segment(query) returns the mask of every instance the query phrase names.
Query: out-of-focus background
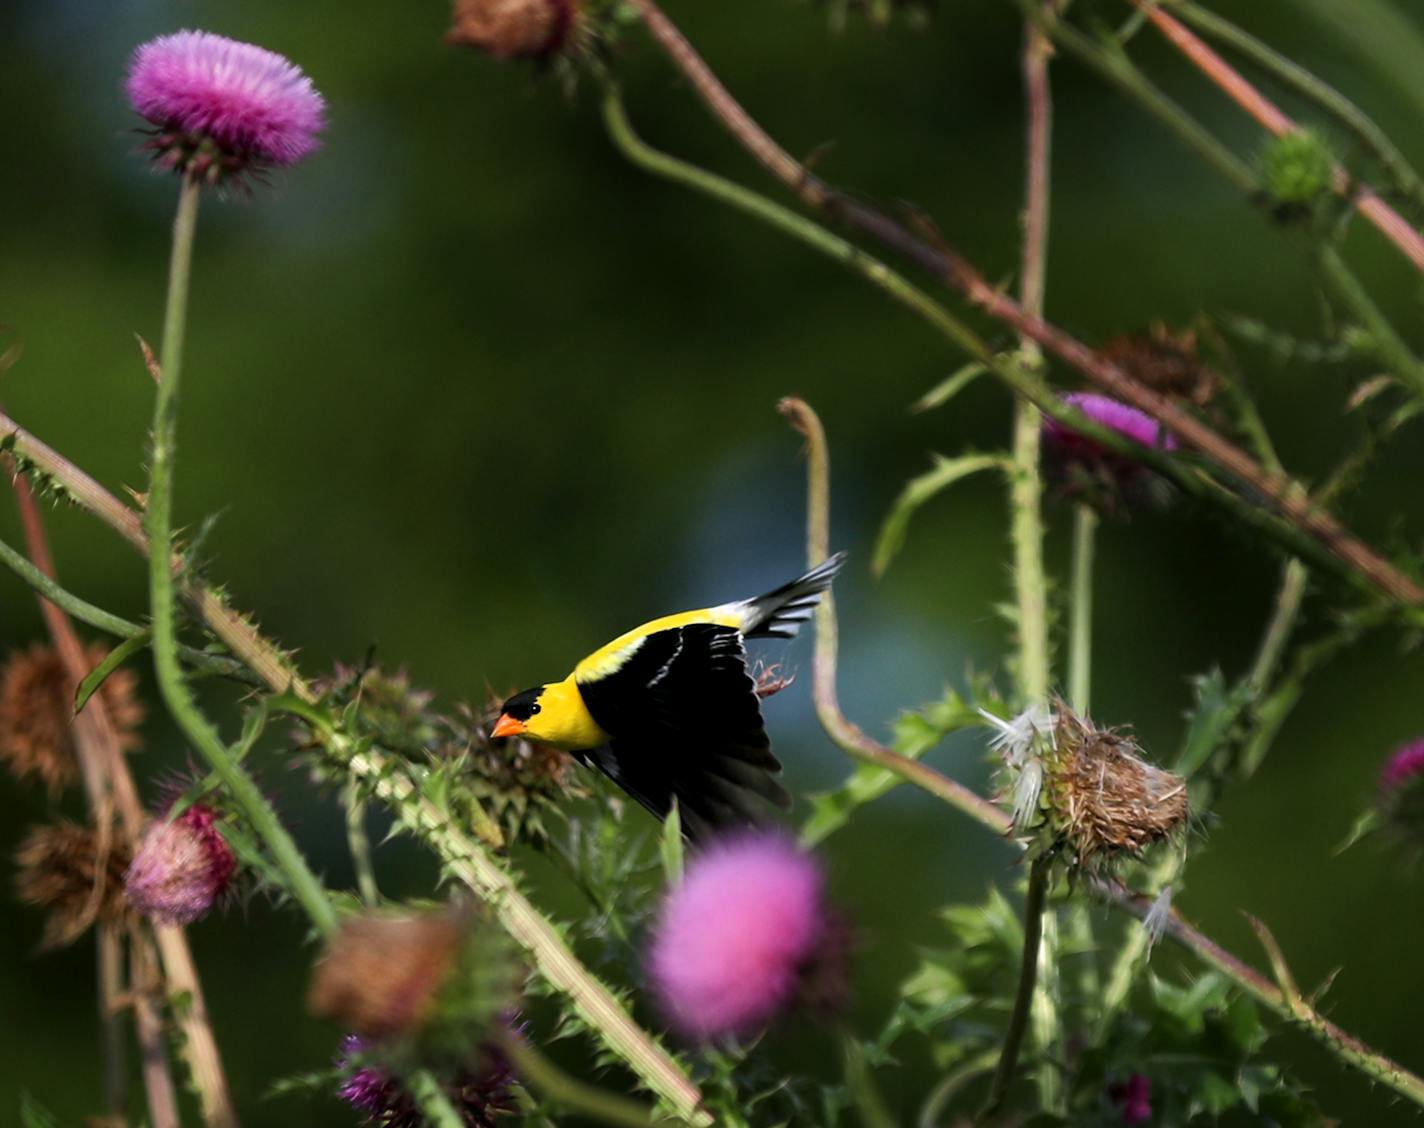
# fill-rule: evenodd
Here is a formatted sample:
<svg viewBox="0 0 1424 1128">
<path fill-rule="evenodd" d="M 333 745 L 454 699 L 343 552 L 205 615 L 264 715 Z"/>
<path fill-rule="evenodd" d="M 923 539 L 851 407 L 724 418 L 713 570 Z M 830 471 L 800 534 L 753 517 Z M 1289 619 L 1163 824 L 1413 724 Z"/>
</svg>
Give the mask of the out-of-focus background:
<svg viewBox="0 0 1424 1128">
<path fill-rule="evenodd" d="M 906 405 L 962 362 L 939 338 L 859 281 L 764 228 L 626 166 L 602 135 L 594 93 L 443 46 L 444 7 L 327 0 L 105 4 L 12 0 L 0 7 L 0 318 L 24 349 L 0 389 L 7 410 L 114 489 L 142 484 L 152 392 L 133 334 L 157 341 L 174 182 L 146 170 L 120 86 L 131 48 L 158 33 L 198 26 L 285 52 L 307 70 L 331 103 L 323 151 L 249 200 L 203 205 L 181 436 L 179 518 L 223 513 L 207 544 L 213 573 L 314 671 L 375 653 L 452 700 L 544 681 L 605 638 L 654 613 L 752 594 L 802 566 L 802 462 L 774 402 L 796 392 L 821 411 L 834 449 L 834 540 L 854 554 L 841 585 L 843 704 L 872 733 L 976 669 L 1001 670 L 1010 641 L 991 607 L 1008 593 L 1004 496 L 997 482 L 971 482 L 929 506 L 885 580 L 868 576 L 870 538 L 905 478 L 926 468 L 929 454 L 1005 444 L 1010 401 L 987 379 L 939 413 L 911 416 Z M 1307 986 L 1343 968 L 1326 1002 L 1333 1018 L 1409 1064 L 1423 1065 L 1420 873 L 1373 843 L 1334 856 L 1393 744 L 1424 732 L 1419 693 L 1424 661 L 1382 641 L 1364 644 L 1314 682 L 1259 775 L 1225 799 L 1198 846 L 1180 906 L 1233 949 L 1258 960 L 1243 909 L 1267 920 Z M 822 7 L 782 0 L 669 1 L 669 9 L 748 106 L 796 153 L 824 146 L 823 173 L 873 199 L 913 202 L 994 279 L 1012 276 L 1022 187 L 1018 17 L 1012 4 L 943 4 L 928 28 L 830 30 Z M 1320 330 L 1319 303 L 1305 251 L 1122 98 L 1068 60 L 1059 60 L 1048 311 L 1089 341 L 1205 313 L 1239 312 L 1309 336 Z M 1168 761 L 1179 747 L 1192 674 L 1248 663 L 1279 566 L 1274 551 L 1187 504 L 1107 525 L 1101 539 L 1094 710 Z M 1011 852 L 925 795 L 898 790 L 826 845 L 835 885 L 863 934 L 857 1018 L 879 1022 L 919 946 L 940 940 L 935 909 L 1015 879 Z M 274 1076 L 328 1062 L 338 1033 L 305 1016 L 303 930 L 294 913 L 255 901 L 192 929 L 218 1036 L 250 1124 L 346 1123 L 336 1102 L 261 1098 Z M 27 1088 L 69 1124 L 100 1105 L 90 944 L 36 956 L 41 920 L 6 896 L 0 940 L 0 1121 Z M 1342 87 L 1423 163 L 1424 15 L 1404 0 L 1353 0 L 1349 22 L 1326 0 L 1238 0 L 1218 8 Z M 1341 404 L 1369 365 L 1276 364 L 1248 351 L 1241 358 L 1288 465 L 1306 477 L 1322 473 L 1352 433 Z M 766 186 L 654 51 L 634 34 L 618 61 L 634 121 L 651 141 Z M 129 549 L 83 515 L 57 511 L 51 521 L 61 578 L 84 597 L 133 618 L 144 614 L 144 571 Z M 1420 527 L 1424 455 L 1409 436 L 1388 452 L 1347 518 L 1374 542 Z M 798 794 L 833 784 L 848 767 L 811 722 L 804 679 L 770 705 L 772 731 Z M 272 746 L 263 777 L 332 883 L 349 881 L 339 819 Z M 1409 1116 L 1286 1030 L 1274 1049 L 1312 1080 L 1325 1110 L 1357 1124 L 1405 1123 Z M 1145 30 L 1133 48 L 1163 82 L 1248 157 L 1259 152 L 1260 132 Z M 1399 324 L 1421 344 L 1418 279 L 1371 233 L 1358 234 L 1351 254 Z M 41 794 L 0 777 L 0 856 L 51 809 Z M 28 589 L 0 574 L 0 640 L 7 649 L 41 637 Z M 390 846 L 378 864 L 395 891 L 428 889 L 432 868 L 417 850 Z M 168 722 L 152 715 L 139 767 L 147 782 L 185 759 Z M 930 754 L 936 767 L 983 784 L 982 737 L 970 734 Z M 1052 511 L 1048 551 L 1062 574 L 1068 515 Z M 19 540 L 13 505 L 0 496 L 0 537 Z M 808 667 L 804 638 L 783 657 Z"/>
</svg>

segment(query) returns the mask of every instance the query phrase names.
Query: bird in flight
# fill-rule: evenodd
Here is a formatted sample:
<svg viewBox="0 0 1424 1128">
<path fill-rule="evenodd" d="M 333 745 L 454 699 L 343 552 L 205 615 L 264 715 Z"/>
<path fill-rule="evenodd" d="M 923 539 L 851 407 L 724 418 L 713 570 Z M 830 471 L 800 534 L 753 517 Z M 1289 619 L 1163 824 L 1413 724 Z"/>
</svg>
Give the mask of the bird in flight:
<svg viewBox="0 0 1424 1128">
<path fill-rule="evenodd" d="M 846 561 L 842 551 L 795 580 L 758 597 L 654 619 L 614 639 L 579 662 L 568 677 L 521 692 L 505 701 L 491 735 L 496 738 L 517 736 L 568 751 L 585 764 L 596 767 L 661 820 L 676 798 L 682 829 L 691 841 L 704 840 L 720 829 L 757 822 L 764 802 L 787 808 L 791 798 L 774 777 L 782 771 L 765 731 L 756 684 L 747 668 L 746 638 L 794 638 Z"/>
</svg>

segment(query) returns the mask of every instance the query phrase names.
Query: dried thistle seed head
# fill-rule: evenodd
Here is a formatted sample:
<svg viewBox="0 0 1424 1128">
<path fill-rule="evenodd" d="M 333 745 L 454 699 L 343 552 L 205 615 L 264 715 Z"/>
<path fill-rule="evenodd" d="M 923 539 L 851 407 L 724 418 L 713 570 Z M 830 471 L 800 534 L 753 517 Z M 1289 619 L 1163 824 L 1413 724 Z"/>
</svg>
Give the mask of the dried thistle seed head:
<svg viewBox="0 0 1424 1128">
<path fill-rule="evenodd" d="M 0 670 L 0 757 L 18 778 L 39 780 L 53 796 L 79 779 L 77 752 L 73 741 L 72 722 L 74 685 L 54 648 L 38 644 L 12 654 Z M 136 694 L 137 677 L 131 670 L 120 668 L 108 676 L 97 694 L 107 711 L 122 750 L 131 751 L 139 745 L 137 730 L 145 714 Z M 104 646 L 92 645 L 85 649 L 85 661 L 92 670 L 108 654 Z"/>
<path fill-rule="evenodd" d="M 451 29 L 445 35 L 448 43 L 475 48 L 501 59 L 544 59 L 559 52 L 572 39 L 581 15 L 579 0 L 455 0 Z"/>
<path fill-rule="evenodd" d="M 516 969 L 503 942 L 472 910 L 456 907 L 435 911 L 396 913 L 365 913 L 345 919 L 317 965 L 308 997 L 309 1008 L 319 1016 L 331 1018 L 368 1040 L 417 1039 L 428 1050 L 457 1057 L 483 1036 L 512 1000 Z"/>
<path fill-rule="evenodd" d="M 1155 322 L 1146 333 L 1125 334 L 1108 340 L 1100 350 L 1105 357 L 1126 370 L 1143 383 L 1167 395 L 1204 407 L 1220 387 L 1221 377 L 1199 358 L 1195 329 L 1174 333 L 1165 323 Z"/>
<path fill-rule="evenodd" d="M 1134 855 L 1185 827 L 1188 815 L 1186 783 L 1180 775 L 1158 768 L 1142 759 L 1134 742 L 1121 734 L 1094 726 L 1059 702 L 1053 751 L 1046 756 L 1044 789 L 1051 825 L 1075 867 L 1107 863 L 1124 855 Z"/>
<path fill-rule="evenodd" d="M 128 850 L 111 835 L 106 850 L 96 829 L 67 821 L 33 827 L 20 844 L 15 856 L 17 866 L 16 889 L 19 900 L 48 911 L 41 947 L 47 950 L 74 942 L 94 921 L 119 922 L 125 919 L 128 906 L 123 893 L 123 877 L 130 860 Z"/>
</svg>

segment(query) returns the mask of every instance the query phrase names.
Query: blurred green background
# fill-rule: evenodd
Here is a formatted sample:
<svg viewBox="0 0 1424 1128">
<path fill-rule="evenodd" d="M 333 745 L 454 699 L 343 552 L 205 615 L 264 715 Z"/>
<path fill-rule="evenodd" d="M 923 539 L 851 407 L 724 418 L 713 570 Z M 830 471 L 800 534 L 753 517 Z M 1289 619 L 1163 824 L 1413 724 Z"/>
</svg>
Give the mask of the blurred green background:
<svg viewBox="0 0 1424 1128">
<path fill-rule="evenodd" d="M 835 541 L 855 554 L 841 585 L 843 705 L 874 734 L 975 667 L 1001 670 L 1008 639 L 991 606 L 1008 594 L 1003 491 L 986 478 L 933 503 L 885 580 L 868 577 L 869 539 L 902 482 L 937 452 L 1005 444 L 1010 401 L 986 380 L 939 413 L 912 417 L 906 405 L 961 362 L 937 337 L 860 282 L 766 229 L 625 166 L 601 133 L 594 94 L 443 46 L 444 8 L 351 0 L 94 4 L 14 0 L 1 5 L 0 315 L 25 351 L 0 388 L 9 411 L 112 488 L 141 485 L 152 391 L 133 334 L 157 342 L 174 182 L 146 171 L 120 87 L 129 51 L 145 38 L 197 26 L 281 50 L 306 69 L 330 101 L 330 128 L 319 156 L 244 201 L 206 203 L 201 219 L 181 441 L 179 519 L 223 512 L 208 545 L 213 573 L 314 671 L 375 652 L 452 700 L 539 682 L 642 617 L 761 591 L 802 564 L 802 463 L 774 401 L 795 392 L 820 409 L 833 444 Z M 1180 905 L 1217 938 L 1257 962 L 1243 909 L 1268 921 L 1306 985 L 1343 966 L 1326 1008 L 1343 1025 L 1408 1063 L 1422 1065 L 1419 875 L 1374 844 L 1333 856 L 1393 744 L 1424 731 L 1418 691 L 1424 660 L 1378 639 L 1316 679 L 1257 778 L 1229 794 L 1198 849 Z M 670 10 L 754 113 L 795 153 L 832 143 L 820 169 L 873 199 L 912 201 L 994 279 L 1013 274 L 1022 186 L 1018 16 L 1010 3 L 943 3 L 930 28 L 830 31 L 822 8 L 779 0 L 669 1 Z M 1055 66 L 1057 125 L 1048 312 L 1088 341 L 1206 312 L 1237 311 L 1307 335 L 1319 329 L 1317 292 L 1303 250 L 1115 93 L 1066 59 Z M 1192 673 L 1247 664 L 1277 573 L 1272 550 L 1185 504 L 1106 527 L 1101 540 L 1095 713 L 1131 725 L 1161 760 L 1176 755 Z M 878 1022 L 920 945 L 941 939 L 933 910 L 1016 878 L 1011 852 L 927 797 L 905 790 L 883 799 L 827 845 L 835 886 L 863 932 L 858 1018 Z M 249 1124 L 349 1123 L 335 1101 L 261 1098 L 274 1076 L 325 1064 L 338 1036 L 301 1008 L 309 954 L 296 915 L 255 901 L 191 930 L 219 1038 Z M 90 944 L 37 957 L 40 917 L 6 899 L 0 941 L 0 1121 L 8 1122 L 25 1088 L 71 1124 L 100 1106 Z M 1218 6 L 1355 96 L 1417 163 L 1424 162 L 1424 14 L 1405 0 L 1356 0 L 1343 26 L 1330 1 L 1251 0 Z M 1306 477 L 1323 471 L 1349 438 L 1340 404 L 1370 366 L 1284 366 L 1242 354 L 1286 462 Z M 634 120 L 649 139 L 757 184 L 765 183 L 637 35 L 619 59 Z M 62 579 L 86 597 L 129 617 L 143 616 L 145 580 L 138 558 L 92 520 L 62 511 L 51 522 Z M 1347 517 L 1376 543 L 1419 529 L 1424 456 L 1410 434 L 1389 452 Z M 283 765 L 274 742 L 263 779 L 332 883 L 350 880 L 336 807 Z M 770 704 L 771 727 L 796 792 L 832 785 L 847 765 L 811 723 L 805 680 Z M 1285 1031 L 1272 1048 L 1301 1069 L 1326 1110 L 1353 1124 L 1413 1119 Z M 1258 131 L 1147 32 L 1134 47 L 1158 76 L 1247 156 L 1259 150 Z M 1418 278 L 1370 233 L 1350 249 L 1398 323 L 1421 345 Z M 29 591 L 0 575 L 0 641 L 9 649 L 41 635 Z M 50 805 L 0 777 L 0 855 Z M 432 866 L 412 847 L 387 847 L 378 858 L 389 889 L 428 889 Z M 147 781 L 185 759 L 169 725 L 153 715 L 138 768 Z M 931 754 L 936 766 L 982 784 L 981 739 L 972 735 Z M 895 1107 L 908 1116 L 929 1075 L 890 1079 Z M 1062 574 L 1068 518 L 1050 513 L 1050 561 Z M 0 537 L 18 542 L 14 507 L 0 499 Z M 804 638 L 786 654 L 794 669 L 810 664 Z"/>
</svg>

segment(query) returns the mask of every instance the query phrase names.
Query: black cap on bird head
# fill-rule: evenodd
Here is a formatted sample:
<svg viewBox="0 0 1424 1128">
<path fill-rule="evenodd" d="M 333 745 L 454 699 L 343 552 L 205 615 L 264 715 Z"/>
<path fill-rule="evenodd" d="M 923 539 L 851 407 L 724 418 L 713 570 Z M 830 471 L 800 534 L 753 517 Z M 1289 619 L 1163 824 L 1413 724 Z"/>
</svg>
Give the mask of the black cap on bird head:
<svg viewBox="0 0 1424 1128">
<path fill-rule="evenodd" d="M 538 700 L 545 690 L 543 685 L 512 695 L 501 707 L 500 715 L 491 733 L 492 738 L 498 738 L 519 735 L 527 731 L 528 720 L 542 710 Z"/>
</svg>

